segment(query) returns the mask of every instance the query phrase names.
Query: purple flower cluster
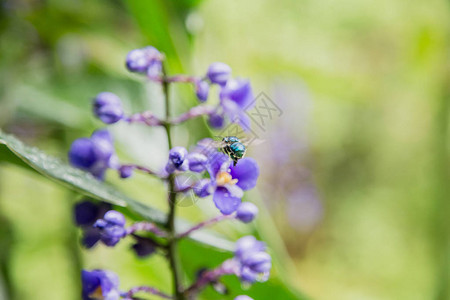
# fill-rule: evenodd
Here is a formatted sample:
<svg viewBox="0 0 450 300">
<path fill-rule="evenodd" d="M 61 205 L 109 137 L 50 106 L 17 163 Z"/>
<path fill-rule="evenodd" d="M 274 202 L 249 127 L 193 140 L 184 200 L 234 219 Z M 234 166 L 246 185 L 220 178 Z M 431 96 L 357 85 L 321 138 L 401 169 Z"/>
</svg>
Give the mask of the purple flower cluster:
<svg viewBox="0 0 450 300">
<path fill-rule="evenodd" d="M 240 277 L 243 281 L 252 283 L 257 280 L 263 281 L 267 280 L 270 272 L 271 266 L 271 258 L 269 254 L 264 251 L 266 251 L 266 247 L 265 243 L 258 241 L 255 237 L 251 236 L 246 236 L 236 241 L 235 259 L 239 262 L 240 270 Z"/>
<path fill-rule="evenodd" d="M 100 240 L 107 246 L 113 247 L 124 237 L 126 236 L 125 223 L 125 217 L 120 213 L 114 210 L 110 210 L 104 215 L 103 219 L 99 219 L 93 224 L 94 228 L 98 228 L 100 231 Z"/>
<path fill-rule="evenodd" d="M 107 130 L 97 130 L 92 134 L 90 138 L 81 138 L 74 141 L 69 152 L 69 160 L 72 165 L 76 167 L 87 171 L 99 179 L 103 181 L 105 172 L 109 168 L 117 168 L 119 165 L 117 157 L 114 149 L 112 136 L 110 134 Z"/>
<path fill-rule="evenodd" d="M 108 92 L 102 92 L 96 96 L 93 102 L 93 110 L 95 115 L 103 122 L 107 124 L 112 124 L 117 122 L 122 119 L 124 114 L 122 106 L 122 102 L 120 98 L 116 95 L 112 93 Z"/>
<path fill-rule="evenodd" d="M 126 65 L 128 69 L 132 72 L 143 73 L 147 74 L 148 77 L 152 78 L 159 75 L 162 70 L 162 62 L 163 56 L 155 47 L 150 46 L 140 49 L 136 49 L 129 52 L 126 58 Z"/>
<path fill-rule="evenodd" d="M 85 200 L 75 205 L 74 210 L 74 217 L 75 223 L 83 229 L 83 236 L 81 241 L 83 245 L 87 248 L 91 248 L 99 241 L 101 236 L 100 231 L 98 228 L 93 227 L 94 223 L 100 218 L 104 216 L 105 213 L 111 209 L 111 205 L 106 203 L 102 203 L 96 204 L 87 200 Z"/>
<path fill-rule="evenodd" d="M 259 173 L 259 168 L 255 160 L 251 158 L 242 158 L 237 165 L 233 166 L 228 156 L 222 153 L 213 150 L 209 147 L 211 140 L 206 139 L 200 141 L 195 151 L 202 153 L 207 157 L 207 162 L 206 169 L 210 179 L 201 179 L 194 187 L 194 191 L 198 197 L 205 197 L 209 195 L 213 195 L 213 200 L 217 208 L 224 214 L 230 214 L 236 211 L 240 205 L 244 191 L 254 188 L 256 184 Z M 245 205 L 240 212 L 241 217 L 245 212 Z M 258 209 L 251 209 L 255 215 Z"/>
<path fill-rule="evenodd" d="M 137 164 L 121 164 L 116 155 L 111 134 L 105 128 L 94 132 L 90 138 L 79 138 L 73 142 L 69 151 L 69 160 L 72 165 L 88 172 L 100 180 L 104 180 L 106 169 L 115 169 L 121 178 L 130 178 L 135 170 L 154 176 L 167 184 L 169 191 L 169 216 L 166 224 L 157 224 L 143 221 L 137 222 L 127 227 L 125 216 L 107 204 L 84 201 L 75 206 L 75 221 L 83 230 L 83 243 L 88 249 L 99 243 L 112 248 L 126 238 L 135 240 L 131 247 L 138 257 L 145 257 L 160 252 L 170 259 L 177 241 L 188 236 L 193 232 L 227 219 L 234 219 L 246 223 L 252 222 L 258 214 L 258 207 L 250 202 L 241 202 L 245 192 L 255 187 L 259 176 L 259 166 L 253 158 L 242 158 L 236 165 L 228 155 L 218 151 L 211 139 L 203 139 L 193 148 L 188 151 L 185 147 L 177 146 L 170 149 L 164 166 L 158 172 Z M 208 116 L 210 125 L 215 128 L 222 127 L 226 119 L 240 124 L 246 130 L 250 125 L 245 110 L 252 106 L 253 94 L 249 80 L 231 78 L 231 69 L 228 65 L 218 62 L 211 64 L 203 77 L 177 75 L 170 77 L 165 74 L 163 66 L 164 55 L 152 46 L 130 51 L 126 58 L 126 67 L 132 72 L 143 74 L 150 80 L 166 85 L 170 83 L 185 82 L 193 84 L 199 101 L 204 102 L 208 100 L 211 85 L 217 85 L 219 102 L 218 106 L 198 105 L 178 117 L 161 119 L 151 112 L 138 113 L 129 116 L 125 115 L 121 99 L 115 94 L 108 92 L 99 93 L 93 100 L 93 114 L 104 123 L 109 125 L 122 121 L 129 123 L 140 123 L 149 126 L 161 126 L 165 128 L 171 145 L 170 126 L 204 115 Z M 208 284 L 218 284 L 219 276 L 235 274 L 244 282 L 250 283 L 267 279 L 271 266 L 271 258 L 266 252 L 265 244 L 248 235 L 237 242 L 234 258 L 227 260 L 217 269 L 205 271 L 191 286 L 184 288 L 174 284 L 176 290 L 173 295 L 168 295 L 153 287 L 145 286 L 134 287 L 124 292 L 119 291 L 119 277 L 112 272 L 102 270 L 82 271 L 82 300 L 93 299 L 115 300 L 120 299 L 136 299 L 134 293 L 143 292 L 169 299 L 194 298 L 196 294 Z M 199 198 L 211 196 L 213 202 L 220 212 L 216 217 L 199 223 L 182 232 L 175 231 L 174 202 L 171 195 L 191 191 Z M 176 184 L 176 178 L 197 174 L 197 179 L 187 184 Z M 235 300 L 252 300 L 249 296 L 236 296 Z"/>
<path fill-rule="evenodd" d="M 250 82 L 248 80 L 231 78 L 231 68 L 226 64 L 219 62 L 215 62 L 210 65 L 207 72 L 206 77 L 210 82 L 212 84 L 216 84 L 220 87 L 219 98 L 219 104 L 214 112 L 211 113 L 209 117 L 209 124 L 214 128 L 221 128 L 224 123 L 224 119 L 227 118 L 232 122 L 240 124 L 245 131 L 250 127 L 250 120 L 245 111 L 251 108 L 253 103 L 254 97 Z M 206 99 L 199 97 L 199 100 L 206 101 Z M 197 97 L 198 93 L 199 88 L 197 88 Z M 206 87 L 202 89 L 206 91 Z"/>
<path fill-rule="evenodd" d="M 90 271 L 83 270 L 81 274 L 82 287 L 82 299 L 85 300 L 103 299 L 106 300 L 116 300 L 122 298 L 119 290 L 119 280 L 118 276 L 114 273 L 109 271 L 100 270 L 96 270 Z"/>
</svg>

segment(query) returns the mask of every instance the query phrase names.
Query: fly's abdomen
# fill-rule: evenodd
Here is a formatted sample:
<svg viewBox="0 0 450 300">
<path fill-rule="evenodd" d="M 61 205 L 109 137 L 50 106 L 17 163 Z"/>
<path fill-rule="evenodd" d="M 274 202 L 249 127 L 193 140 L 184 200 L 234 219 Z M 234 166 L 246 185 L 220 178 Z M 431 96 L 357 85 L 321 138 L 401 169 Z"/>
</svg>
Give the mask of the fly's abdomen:
<svg viewBox="0 0 450 300">
<path fill-rule="evenodd" d="M 238 158 L 242 158 L 245 154 L 246 150 L 245 146 L 241 143 L 239 142 L 238 142 L 231 144 L 229 147 L 234 156 Z"/>
</svg>

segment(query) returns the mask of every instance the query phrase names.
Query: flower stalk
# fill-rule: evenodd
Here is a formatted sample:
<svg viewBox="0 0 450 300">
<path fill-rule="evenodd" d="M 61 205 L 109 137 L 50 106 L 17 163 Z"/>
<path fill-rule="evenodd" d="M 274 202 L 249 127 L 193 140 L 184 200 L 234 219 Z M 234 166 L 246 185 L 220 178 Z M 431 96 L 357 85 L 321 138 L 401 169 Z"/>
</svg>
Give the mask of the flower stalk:
<svg viewBox="0 0 450 300">
<path fill-rule="evenodd" d="M 181 279 L 180 268 L 178 260 L 177 245 L 175 222 L 176 208 L 176 201 L 177 191 L 176 191 L 174 174 L 170 174 L 168 178 L 168 197 L 169 211 L 166 226 L 169 234 L 167 250 L 167 255 L 172 273 L 173 287 L 173 292 L 176 300 L 184 300 L 185 298 L 182 292 L 183 291 L 183 287 L 181 283 Z M 170 110 L 169 87 L 169 82 L 165 80 L 162 83 L 165 102 L 166 116 L 166 121 L 170 120 Z M 171 124 L 167 121 L 164 126 L 167 136 L 168 146 L 170 150 L 173 147 L 171 133 Z M 164 78 L 166 74 L 164 66 L 163 65 L 162 70 Z"/>
<path fill-rule="evenodd" d="M 215 217 L 205 221 L 201 222 L 182 233 L 181 233 L 176 237 L 179 239 L 189 236 L 191 233 L 207 226 L 210 226 L 224 220 L 233 219 L 236 217 L 232 214 L 230 215 L 219 215 Z"/>
<path fill-rule="evenodd" d="M 196 231 L 224 220 L 235 219 L 244 223 L 251 223 L 259 211 L 253 203 L 241 201 L 245 191 L 255 187 L 260 168 L 254 159 L 240 156 L 238 164 L 231 154 L 244 147 L 237 137 L 225 137 L 222 141 L 226 146 L 216 146 L 213 140 L 206 138 L 200 141 L 190 150 L 182 146 L 174 146 L 171 133 L 172 127 L 205 115 L 211 128 L 223 127 L 225 118 L 247 126 L 249 121 L 245 113 L 254 98 L 249 80 L 231 79 L 231 67 L 221 62 L 212 63 L 204 76 L 175 75 L 167 76 L 163 62 L 164 55 L 155 48 L 149 46 L 131 51 L 127 54 L 126 65 L 131 72 L 144 74 L 147 79 L 161 84 L 164 99 L 165 115 L 161 117 L 149 111 L 128 115 L 124 113 L 122 102 L 118 96 L 109 92 L 103 92 L 97 95 L 93 102 L 94 113 L 105 125 L 119 122 L 134 123 L 163 127 L 166 132 L 169 151 L 168 159 L 164 169 L 156 171 L 140 165 L 120 163 L 114 148 L 112 135 L 105 129 L 97 130 L 88 138 L 77 139 L 72 145 L 68 155 L 71 164 L 92 174 L 99 180 L 104 180 L 106 169 L 116 170 L 121 179 L 131 178 L 136 170 L 156 177 L 167 184 L 168 213 L 166 221 L 159 225 L 141 220 L 127 227 L 125 216 L 110 205 L 92 203 L 87 200 L 75 206 L 75 221 L 83 230 L 83 243 L 88 249 L 99 243 L 112 248 L 128 236 L 134 239 L 130 248 L 140 259 L 155 254 L 164 254 L 167 259 L 172 279 L 172 292 L 166 293 L 150 286 L 137 286 L 122 292 L 118 276 L 112 271 L 98 269 L 82 271 L 82 299 L 139 300 L 138 293 L 145 293 L 167 299 L 182 300 L 195 299 L 204 288 L 211 284 L 218 292 L 228 289 L 219 281 L 223 275 L 235 274 L 243 283 L 267 280 L 271 266 L 271 259 L 264 244 L 251 236 L 243 237 L 236 242 L 234 256 L 212 270 L 200 269 L 196 280 L 189 285 L 184 283 L 182 269 L 179 259 L 178 242 Z M 177 196 L 188 191 L 200 198 L 211 196 L 215 206 L 223 214 L 199 223 L 179 234 L 176 229 Z M 177 116 L 171 117 L 170 83 L 191 83 L 200 104 Z M 211 84 L 220 87 L 219 102 L 216 106 L 204 104 L 208 99 Z M 198 173 L 201 179 L 189 180 L 189 175 Z M 252 298 L 240 295 L 234 300 L 248 300 Z M 187 176 L 187 181 L 179 182 Z"/>
<path fill-rule="evenodd" d="M 174 298 L 164 293 L 153 287 L 147 286 L 138 286 L 131 289 L 124 295 L 124 299 L 137 299 L 133 297 L 136 293 L 143 292 L 153 295 L 155 295 L 165 299 L 172 299 Z"/>
</svg>

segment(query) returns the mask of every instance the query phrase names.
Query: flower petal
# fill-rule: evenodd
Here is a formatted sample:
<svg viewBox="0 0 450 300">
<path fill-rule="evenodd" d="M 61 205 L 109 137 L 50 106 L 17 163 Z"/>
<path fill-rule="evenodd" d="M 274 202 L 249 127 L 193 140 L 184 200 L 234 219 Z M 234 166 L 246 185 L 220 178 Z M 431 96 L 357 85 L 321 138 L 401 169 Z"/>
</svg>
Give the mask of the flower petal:
<svg viewBox="0 0 450 300">
<path fill-rule="evenodd" d="M 223 187 L 218 187 L 214 193 L 213 198 L 213 200 L 216 206 L 220 211 L 223 214 L 227 215 L 233 213 L 238 207 L 241 202 L 241 199 L 237 197 L 233 197 L 227 189 Z"/>
<path fill-rule="evenodd" d="M 222 90 L 220 95 L 221 99 L 230 99 L 239 106 L 242 110 L 246 110 L 250 108 L 254 103 L 254 98 L 252 89 L 251 85 L 249 81 L 244 79 L 234 79 L 232 80 L 228 80 L 225 86 Z"/>
<path fill-rule="evenodd" d="M 237 185 L 243 190 L 248 190 L 255 187 L 259 174 L 259 166 L 253 158 L 244 158 L 239 160 L 236 166 L 230 166 L 231 170 L 230 173 L 234 179 L 238 179 Z"/>
</svg>

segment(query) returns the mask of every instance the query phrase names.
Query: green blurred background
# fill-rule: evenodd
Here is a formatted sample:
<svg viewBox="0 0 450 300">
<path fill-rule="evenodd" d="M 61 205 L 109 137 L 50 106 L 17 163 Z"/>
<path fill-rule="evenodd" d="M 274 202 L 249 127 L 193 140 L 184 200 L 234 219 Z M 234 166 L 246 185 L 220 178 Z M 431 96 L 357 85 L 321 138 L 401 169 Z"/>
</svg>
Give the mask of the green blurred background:
<svg viewBox="0 0 450 300">
<path fill-rule="evenodd" d="M 248 199 L 257 202 L 263 212 L 254 226 L 222 224 L 214 228 L 232 239 L 247 233 L 255 233 L 268 242 L 276 261 L 272 279 L 246 291 L 257 299 L 297 299 L 302 294 L 313 299 L 449 299 L 449 165 L 450 33 L 450 2 L 441 0 L 420 1 L 412 0 L 299 0 L 258 1 L 184 0 L 173 1 L 133 0 L 126 1 L 48 0 L 10 0 L 0 2 L 0 128 L 64 160 L 71 142 L 103 125 L 91 115 L 90 101 L 97 93 L 105 90 L 116 93 L 122 98 L 128 113 L 149 109 L 159 112 L 163 109 L 156 87 L 125 71 L 124 58 L 129 50 L 151 44 L 166 54 L 171 74 L 182 72 L 202 75 L 211 61 L 224 61 L 232 67 L 234 75 L 251 78 L 256 95 L 263 91 L 281 110 L 282 114 L 257 133 L 266 143 L 251 149 L 250 154 L 260 162 L 262 174 L 257 190 L 249 193 Z M 23 167 L 5 148 L 0 147 L 0 299 L 79 299 L 79 268 L 108 268 L 120 274 L 123 289 L 139 284 L 152 284 L 170 292 L 170 280 L 165 261 L 156 256 L 144 261 L 133 258 L 125 242 L 113 250 L 102 247 L 87 252 L 78 246 L 79 231 L 72 224 L 71 207 L 81 197 Z M 165 136 L 163 131 L 119 124 L 112 127 L 121 159 L 161 168 L 167 152 L 159 141 Z M 140 175 L 123 183 L 111 171 L 107 179 L 140 200 L 165 210 L 164 189 L 158 182 Z M 180 246 L 188 277 L 203 263 L 213 265 L 226 256 L 187 242 Z M 175 131 L 177 144 L 186 146 L 209 134 L 203 120 L 195 120 Z M 218 213 L 208 199 L 178 210 L 186 219 L 199 220 Z M 171 93 L 176 112 L 180 112 L 195 104 L 191 87 L 179 87 Z M 207 290 L 202 299 L 232 299 Z M 229 279 L 229 285 L 240 287 L 236 281 Z"/>
</svg>

